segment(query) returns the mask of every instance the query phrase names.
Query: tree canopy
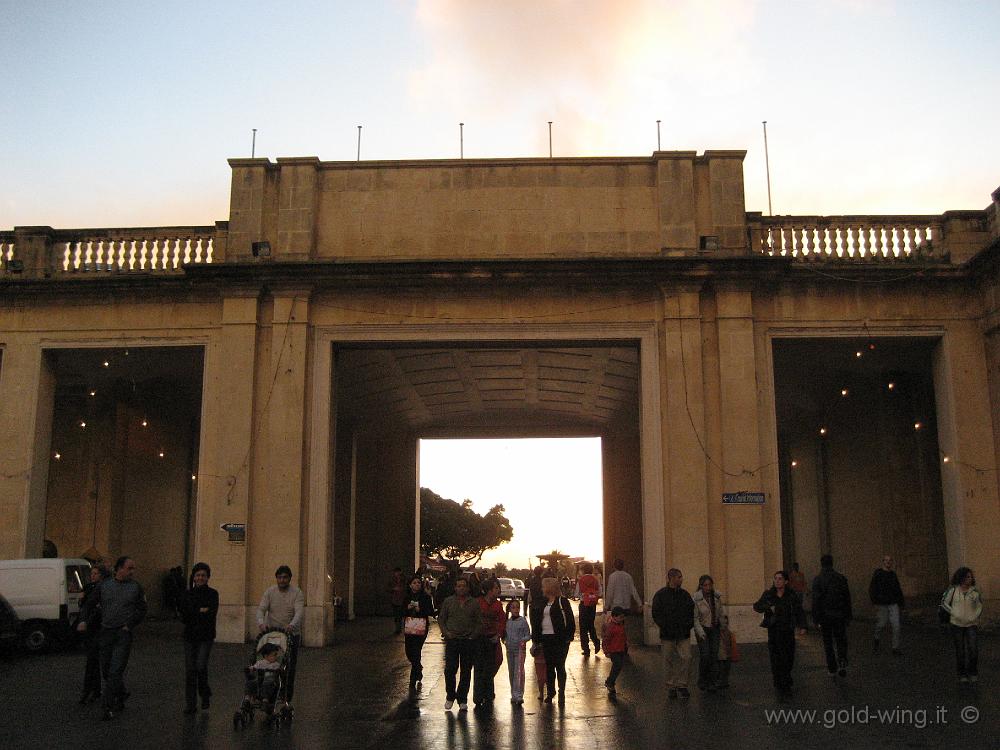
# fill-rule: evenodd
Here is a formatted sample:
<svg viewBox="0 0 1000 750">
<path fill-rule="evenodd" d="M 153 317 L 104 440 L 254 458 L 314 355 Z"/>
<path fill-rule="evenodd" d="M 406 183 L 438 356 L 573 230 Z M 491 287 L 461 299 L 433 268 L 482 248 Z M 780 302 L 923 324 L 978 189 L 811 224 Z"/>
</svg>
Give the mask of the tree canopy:
<svg viewBox="0 0 1000 750">
<path fill-rule="evenodd" d="M 420 495 L 421 552 L 428 556 L 439 555 L 458 560 L 461 566 L 471 562 L 477 565 L 485 552 L 511 540 L 513 536 L 513 531 L 502 504 L 495 505 L 482 516 L 472 509 L 471 500 L 465 499 L 461 503 L 439 496 L 430 489 L 421 487 Z"/>
</svg>

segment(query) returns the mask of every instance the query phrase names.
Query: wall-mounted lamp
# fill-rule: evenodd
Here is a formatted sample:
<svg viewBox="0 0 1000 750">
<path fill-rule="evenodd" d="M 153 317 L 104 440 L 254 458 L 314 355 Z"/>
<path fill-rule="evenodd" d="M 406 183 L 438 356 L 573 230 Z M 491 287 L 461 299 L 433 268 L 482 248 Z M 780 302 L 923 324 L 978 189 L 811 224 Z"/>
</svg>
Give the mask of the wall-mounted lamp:
<svg viewBox="0 0 1000 750">
<path fill-rule="evenodd" d="M 718 251 L 720 247 L 719 237 L 712 235 L 700 236 L 700 242 L 699 246 L 701 251 Z"/>
<path fill-rule="evenodd" d="M 253 257 L 270 257 L 271 253 L 271 247 L 269 242 L 265 241 L 260 241 L 251 243 L 251 250 Z"/>
</svg>

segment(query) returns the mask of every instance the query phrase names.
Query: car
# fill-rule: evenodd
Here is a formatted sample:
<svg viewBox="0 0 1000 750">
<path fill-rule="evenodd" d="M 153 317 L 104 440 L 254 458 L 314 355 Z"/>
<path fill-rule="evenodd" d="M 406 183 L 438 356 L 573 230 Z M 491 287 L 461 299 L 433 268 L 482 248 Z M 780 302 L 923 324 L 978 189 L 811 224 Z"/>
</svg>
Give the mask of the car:
<svg viewBox="0 0 1000 750">
<path fill-rule="evenodd" d="M 21 634 L 21 627 L 19 619 L 14 610 L 4 597 L 0 594 L 0 648 L 5 650 L 11 648 L 17 641 Z"/>
<path fill-rule="evenodd" d="M 508 600 L 519 599 L 520 595 L 512 578 L 498 578 L 497 580 L 500 586 L 500 600 Z"/>
<path fill-rule="evenodd" d="M 515 587 L 517 591 L 517 598 L 519 598 L 526 602 L 528 597 L 528 592 L 526 587 L 523 581 L 519 579 L 512 579 Z"/>
<path fill-rule="evenodd" d="M 79 604 L 85 582 L 89 579 L 90 563 L 83 558 L 42 558 L 38 559 L 0 560 L 0 591 L 20 620 L 20 634 L 23 647 L 30 652 L 41 652 L 47 650 L 55 640 L 67 640 L 72 638 L 71 624 L 79 613 Z"/>
</svg>

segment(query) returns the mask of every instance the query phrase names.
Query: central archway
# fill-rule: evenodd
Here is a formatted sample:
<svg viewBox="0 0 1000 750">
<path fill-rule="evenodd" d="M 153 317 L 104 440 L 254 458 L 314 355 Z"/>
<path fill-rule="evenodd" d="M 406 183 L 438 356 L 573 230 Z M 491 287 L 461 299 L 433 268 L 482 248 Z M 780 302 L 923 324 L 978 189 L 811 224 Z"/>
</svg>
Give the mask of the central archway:
<svg viewBox="0 0 1000 750">
<path fill-rule="evenodd" d="M 417 448 L 420 438 L 600 436 L 602 445 L 605 555 L 625 558 L 640 587 L 647 577 L 657 581 L 662 574 L 664 551 L 662 479 L 656 339 L 652 328 L 606 326 L 542 328 L 504 326 L 504 330 L 373 328 L 352 327 L 327 330 L 317 342 L 315 377 L 331 383 L 329 404 L 316 408 L 311 450 L 318 458 L 327 450 L 330 458 L 309 481 L 315 493 L 327 486 L 331 494 L 327 546 L 335 591 L 350 616 L 381 612 L 385 573 L 403 561 L 418 563 L 419 534 Z"/>
</svg>

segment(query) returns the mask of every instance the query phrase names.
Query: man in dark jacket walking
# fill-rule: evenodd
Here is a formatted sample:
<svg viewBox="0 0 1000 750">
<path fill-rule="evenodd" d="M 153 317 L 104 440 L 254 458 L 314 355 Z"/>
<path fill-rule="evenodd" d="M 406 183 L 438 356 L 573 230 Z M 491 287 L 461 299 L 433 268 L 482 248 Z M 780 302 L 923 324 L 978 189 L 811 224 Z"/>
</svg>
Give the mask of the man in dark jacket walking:
<svg viewBox="0 0 1000 750">
<path fill-rule="evenodd" d="M 661 648 L 668 689 L 668 696 L 675 699 L 679 693 L 682 697 L 689 698 L 688 681 L 691 654 L 690 633 L 694 625 L 694 603 L 690 594 L 681 587 L 683 580 L 681 571 L 672 567 L 667 573 L 667 585 L 655 594 L 652 601 L 652 617 L 660 629 Z"/>
<path fill-rule="evenodd" d="M 136 566 L 131 557 L 123 556 L 116 561 L 113 576 L 103 581 L 96 590 L 94 613 L 100 612 L 100 650 L 101 670 L 106 676 L 106 684 L 103 693 L 103 719 L 110 720 L 122 709 L 129 695 L 124 686 L 124 673 L 127 667 L 132 644 L 132 630 L 146 617 L 147 605 L 143 589 L 133 578 Z M 98 626 L 93 619 L 84 629 Z"/>
<path fill-rule="evenodd" d="M 821 557 L 821 572 L 812 582 L 812 614 L 815 622 L 821 629 L 829 675 L 846 677 L 848 646 L 846 628 L 852 617 L 851 596 L 847 579 L 833 568 L 833 560 L 832 555 L 826 554 Z"/>
<path fill-rule="evenodd" d="M 885 555 L 882 561 L 882 566 L 874 571 L 869 588 L 870 598 L 876 609 L 876 621 L 874 633 L 874 652 L 879 653 L 881 631 L 885 628 L 887 623 L 891 625 L 892 635 L 892 653 L 897 656 L 903 655 L 900 649 L 900 614 L 904 604 L 904 598 L 897 575 L 894 570 L 894 563 L 891 556 Z"/>
</svg>

